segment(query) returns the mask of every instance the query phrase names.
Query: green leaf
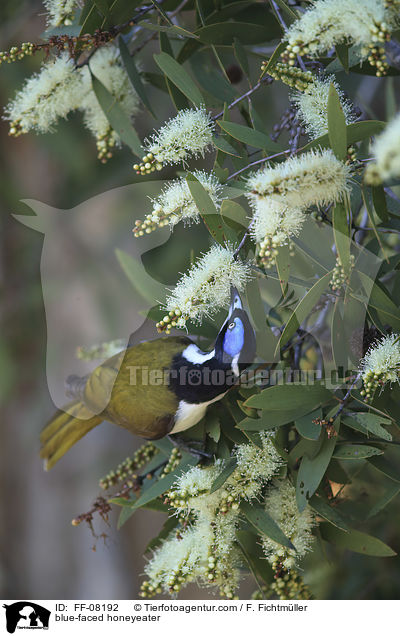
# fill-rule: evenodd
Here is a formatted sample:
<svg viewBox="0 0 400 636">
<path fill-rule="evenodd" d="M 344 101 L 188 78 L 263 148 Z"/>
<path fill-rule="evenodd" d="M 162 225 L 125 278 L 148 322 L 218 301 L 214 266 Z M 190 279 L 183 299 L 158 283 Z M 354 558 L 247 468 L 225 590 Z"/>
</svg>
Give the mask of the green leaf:
<svg viewBox="0 0 400 636">
<path fill-rule="evenodd" d="M 158 54 L 154 54 L 154 59 L 159 67 L 176 87 L 196 106 L 200 106 L 204 101 L 201 93 L 196 85 L 185 69 L 172 57 L 164 52 Z"/>
<path fill-rule="evenodd" d="M 127 253 L 117 248 L 115 252 L 119 263 L 135 290 L 148 302 L 153 305 L 165 294 L 165 287 L 147 274 L 142 264 L 133 258 Z"/>
<path fill-rule="evenodd" d="M 207 435 L 217 443 L 219 441 L 221 433 L 221 426 L 220 421 L 218 417 L 215 412 L 211 411 L 206 414 L 205 421 L 205 431 Z"/>
<path fill-rule="evenodd" d="M 288 5 L 284 0 L 275 0 L 276 3 L 280 8 L 285 18 L 285 23 L 289 26 L 299 18 L 299 15 L 291 8 Z"/>
<path fill-rule="evenodd" d="M 236 123 L 225 121 L 218 121 L 218 123 L 224 131 L 234 138 L 246 144 L 256 148 L 260 148 L 274 153 L 279 152 L 280 148 L 265 134 L 248 127 Z"/>
<path fill-rule="evenodd" d="M 345 71 L 347 74 L 349 71 L 349 45 L 345 44 L 336 44 L 335 47 L 336 52 L 337 56 Z"/>
<path fill-rule="evenodd" d="M 345 116 L 340 101 L 339 95 L 333 83 L 330 84 L 327 109 L 328 119 L 328 134 L 331 147 L 336 157 L 340 160 L 345 160 L 347 153 L 347 133 Z"/>
<path fill-rule="evenodd" d="M 273 411 L 263 410 L 261 416 L 258 418 L 245 418 L 238 423 L 239 428 L 244 431 L 259 431 L 272 430 L 286 424 L 294 421 L 298 417 L 308 411 L 309 407 L 306 405 L 303 409 L 299 409 L 287 411 L 285 410 Z"/>
<path fill-rule="evenodd" d="M 97 78 L 92 73 L 92 86 L 99 104 L 111 127 L 119 136 L 124 143 L 129 146 L 133 153 L 140 158 L 143 152 L 140 140 L 136 132 L 131 123 L 130 118 L 121 107 L 117 100 Z"/>
<path fill-rule="evenodd" d="M 287 289 L 288 281 L 290 273 L 290 254 L 288 244 L 283 246 L 279 247 L 277 255 L 275 259 L 277 271 L 282 292 L 282 295 L 285 296 Z"/>
<path fill-rule="evenodd" d="M 383 186 L 373 186 L 371 189 L 372 194 L 372 198 L 374 209 L 377 215 L 382 221 L 387 222 L 389 217 L 386 200 L 386 198 Z"/>
<path fill-rule="evenodd" d="M 370 120 L 349 124 L 347 127 L 347 144 L 350 145 L 366 139 L 383 131 L 386 125 L 386 122 L 375 120 Z M 307 151 L 315 147 L 328 148 L 330 147 L 329 134 L 326 134 L 310 142 L 302 148 L 302 151 Z"/>
<path fill-rule="evenodd" d="M 172 102 L 175 107 L 177 111 L 187 108 L 190 105 L 186 97 L 174 84 L 164 73 L 164 80 L 169 94 Z M 171 57 L 175 57 L 174 56 L 173 50 L 168 37 L 167 33 L 160 31 L 159 36 L 160 48 L 161 52 L 165 53 Z"/>
<path fill-rule="evenodd" d="M 217 136 L 215 135 L 213 139 L 214 144 L 218 150 L 219 150 L 225 153 L 236 157 L 240 157 L 241 156 L 237 151 L 237 150 L 230 145 L 226 140 L 225 138 L 219 135 Z"/>
<path fill-rule="evenodd" d="M 296 487 L 296 498 L 299 511 L 302 512 L 305 508 L 309 500 L 317 489 L 325 473 L 331 459 L 336 443 L 336 436 L 328 437 L 324 430 L 322 443 L 317 454 L 311 458 L 305 454 L 302 458 L 298 473 Z M 335 423 L 335 429 L 338 433 L 339 426 L 338 418 Z"/>
<path fill-rule="evenodd" d="M 385 493 L 370 510 L 367 516 L 367 520 L 371 518 L 383 510 L 400 492 L 400 484 L 394 483 L 390 483 Z"/>
<path fill-rule="evenodd" d="M 291 541 L 287 538 L 274 520 L 262 506 L 243 501 L 242 502 L 240 508 L 246 518 L 259 533 L 268 537 L 277 543 L 291 549 L 295 549 Z"/>
<path fill-rule="evenodd" d="M 385 475 L 394 481 L 400 483 L 400 471 L 397 470 L 397 466 L 395 469 L 385 458 L 380 456 L 381 457 L 374 457 L 367 460 L 372 466 Z"/>
<path fill-rule="evenodd" d="M 383 426 L 391 425 L 391 421 L 380 416 L 372 413 L 350 412 L 343 422 L 347 425 L 348 424 L 357 430 L 360 430 L 366 434 L 369 432 L 376 436 L 388 441 L 392 441 L 392 436 Z M 354 419 L 358 425 L 358 427 L 354 427 Z"/>
<path fill-rule="evenodd" d="M 212 237 L 219 243 L 224 244 L 225 240 L 224 227 L 222 218 L 218 213 L 212 200 L 203 186 L 195 176 L 190 173 L 186 179 L 190 191 L 193 197 L 194 201 L 203 220 Z"/>
<path fill-rule="evenodd" d="M 281 411 L 283 404 L 286 410 L 297 411 L 295 410 L 308 408 L 311 412 L 321 405 L 331 400 L 333 396 L 331 392 L 320 384 L 308 385 L 285 384 L 283 385 L 277 385 L 264 389 L 258 394 L 252 396 L 246 400 L 245 406 L 253 408 L 265 409 L 269 412 L 274 411 Z"/>
<path fill-rule="evenodd" d="M 275 66 L 277 62 L 279 62 L 281 55 L 282 54 L 285 49 L 286 51 L 287 42 L 280 42 L 276 48 L 275 49 L 268 61 L 266 66 L 263 71 L 261 77 L 262 77 L 266 74 L 268 74 L 271 69 Z"/>
<path fill-rule="evenodd" d="M 296 429 L 303 438 L 316 441 L 318 440 L 321 433 L 322 427 L 312 421 L 322 417 L 322 412 L 321 408 L 317 408 L 317 409 L 307 414 L 300 417 L 296 417 L 295 424 Z"/>
<path fill-rule="evenodd" d="M 249 66 L 246 51 L 243 46 L 239 39 L 234 38 L 234 42 L 233 47 L 235 56 L 243 72 L 247 76 L 251 75 L 250 74 Z"/>
<path fill-rule="evenodd" d="M 151 539 L 144 550 L 144 554 L 150 551 L 153 551 L 163 543 L 163 542 L 176 527 L 180 523 L 178 517 L 173 516 L 167 518 L 161 530 L 157 536 Z"/>
<path fill-rule="evenodd" d="M 398 309 L 389 296 L 377 282 L 373 283 L 370 277 L 360 270 L 358 274 L 365 290 L 369 297 L 368 306 L 371 307 L 377 311 L 383 323 L 387 322 L 395 329 L 400 329 L 400 319 Z"/>
<path fill-rule="evenodd" d="M 143 83 L 139 73 L 136 68 L 133 57 L 129 54 L 129 50 L 121 35 L 118 41 L 121 58 L 130 81 L 134 89 L 145 106 L 153 116 L 155 116 L 148 97 Z"/>
<path fill-rule="evenodd" d="M 310 507 L 317 512 L 317 514 L 325 519 L 335 526 L 345 531 L 349 528 L 337 510 L 321 497 L 317 495 L 313 495 L 309 501 Z"/>
<path fill-rule="evenodd" d="M 396 556 L 396 552 L 379 539 L 357 530 L 352 530 L 345 532 L 329 524 L 324 523 L 320 525 L 320 530 L 322 538 L 330 543 L 332 543 L 338 547 L 343 549 L 347 549 L 364 555 L 380 557 L 387 557 Z"/>
<path fill-rule="evenodd" d="M 252 24 L 241 22 L 226 22 L 224 23 L 212 24 L 198 29 L 195 34 L 199 36 L 201 42 L 206 44 L 221 45 L 227 45 L 231 46 L 235 37 L 243 44 L 255 44 L 265 42 L 265 26 L 260 24 Z"/>
<path fill-rule="evenodd" d="M 152 3 L 160 14 L 164 19 L 170 26 L 173 26 L 173 23 L 157 1 L 158 0 L 151 0 Z"/>
<path fill-rule="evenodd" d="M 340 261 L 346 275 L 349 276 L 350 272 L 350 249 L 351 243 L 349 233 L 349 229 L 345 207 L 342 203 L 337 203 L 334 208 L 332 214 L 333 227 L 336 247 Z"/>
<path fill-rule="evenodd" d="M 323 293 L 328 287 L 333 273 L 330 271 L 319 279 L 311 288 L 299 302 L 288 320 L 282 333 L 276 348 L 277 352 L 285 344 L 289 341 L 303 322 L 311 313 L 314 307 L 320 299 Z"/>
<path fill-rule="evenodd" d="M 379 449 L 375 447 L 361 444 L 343 444 L 337 446 L 334 452 L 333 457 L 336 459 L 346 460 L 363 459 L 374 456 L 383 454 L 383 450 Z"/>
<path fill-rule="evenodd" d="M 365 207 L 366 208 L 369 220 L 374 232 L 377 241 L 385 257 L 386 257 L 385 249 L 384 248 L 376 224 L 374 216 L 374 210 L 371 202 L 365 184 L 362 187 L 362 196 Z"/>
<path fill-rule="evenodd" d="M 210 490 L 210 495 L 220 489 L 237 467 L 237 461 L 235 457 L 233 457 L 224 461 L 224 467 L 221 472 L 216 478 L 213 483 Z"/>
</svg>

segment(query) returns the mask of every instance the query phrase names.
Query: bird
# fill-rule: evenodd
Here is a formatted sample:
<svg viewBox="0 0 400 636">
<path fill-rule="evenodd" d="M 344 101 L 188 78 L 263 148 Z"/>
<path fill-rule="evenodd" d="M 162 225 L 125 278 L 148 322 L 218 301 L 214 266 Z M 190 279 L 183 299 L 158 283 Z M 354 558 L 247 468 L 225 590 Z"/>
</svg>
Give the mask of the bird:
<svg viewBox="0 0 400 636">
<path fill-rule="evenodd" d="M 164 336 L 128 347 L 104 362 L 85 377 L 73 376 L 69 380 L 69 396 L 74 400 L 57 412 L 45 426 L 40 434 L 41 448 L 40 453 L 47 471 L 51 469 L 70 448 L 91 430 L 105 420 L 148 440 L 155 440 L 184 431 L 197 424 L 204 416 L 209 405 L 221 399 L 236 382 L 244 370 L 253 362 L 256 352 L 256 341 L 254 331 L 237 289 L 232 287 L 230 304 L 227 316 L 216 338 L 213 349 L 207 352 L 202 350 L 187 336 Z"/>
</svg>

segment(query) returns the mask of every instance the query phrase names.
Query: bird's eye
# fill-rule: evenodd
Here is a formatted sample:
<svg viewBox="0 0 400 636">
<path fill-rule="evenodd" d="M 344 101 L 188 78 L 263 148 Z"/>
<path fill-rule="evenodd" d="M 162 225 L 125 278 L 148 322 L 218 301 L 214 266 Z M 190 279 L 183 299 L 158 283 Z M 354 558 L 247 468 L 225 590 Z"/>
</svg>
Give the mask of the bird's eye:
<svg viewBox="0 0 400 636">
<path fill-rule="evenodd" d="M 231 330 L 235 327 L 235 322 L 233 322 L 228 325 L 228 329 Z"/>
</svg>

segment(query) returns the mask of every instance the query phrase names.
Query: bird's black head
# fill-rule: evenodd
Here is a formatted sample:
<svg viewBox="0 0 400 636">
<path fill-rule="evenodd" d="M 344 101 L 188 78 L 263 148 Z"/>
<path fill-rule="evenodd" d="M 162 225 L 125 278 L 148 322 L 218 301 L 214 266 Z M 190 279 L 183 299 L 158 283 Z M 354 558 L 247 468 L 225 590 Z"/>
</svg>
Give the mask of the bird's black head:
<svg viewBox="0 0 400 636">
<path fill-rule="evenodd" d="M 215 344 L 215 357 L 223 365 L 229 364 L 234 374 L 237 375 L 253 362 L 256 352 L 256 341 L 255 334 L 247 314 L 243 307 L 240 296 L 236 288 L 232 288 L 231 293 L 231 303 L 227 318 L 218 335 Z"/>
</svg>

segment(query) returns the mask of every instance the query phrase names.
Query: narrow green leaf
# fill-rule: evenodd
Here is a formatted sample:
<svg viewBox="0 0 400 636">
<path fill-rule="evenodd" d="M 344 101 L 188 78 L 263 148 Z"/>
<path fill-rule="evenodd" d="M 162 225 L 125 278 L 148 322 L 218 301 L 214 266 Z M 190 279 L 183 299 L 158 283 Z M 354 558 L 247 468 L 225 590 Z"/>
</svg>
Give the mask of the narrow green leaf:
<svg viewBox="0 0 400 636">
<path fill-rule="evenodd" d="M 266 74 L 275 66 L 277 62 L 279 62 L 281 55 L 286 48 L 287 44 L 287 42 L 280 42 L 276 48 L 275 49 L 268 61 L 267 64 L 262 73 L 261 76 L 262 77 Z"/>
<path fill-rule="evenodd" d="M 324 430 L 323 435 L 322 443 L 318 452 L 312 459 L 305 454 L 302 458 L 298 473 L 296 487 L 296 498 L 299 511 L 302 512 L 305 508 L 309 500 L 316 491 L 325 473 L 330 461 L 336 445 L 336 436 L 328 437 Z M 335 429 L 338 433 L 339 426 L 338 418 L 335 423 Z"/>
<path fill-rule="evenodd" d="M 225 241 L 224 226 L 222 218 L 216 209 L 212 200 L 203 186 L 194 175 L 189 174 L 186 180 L 190 191 L 200 214 L 207 228 L 214 239 L 222 245 Z"/>
<path fill-rule="evenodd" d="M 123 142 L 128 145 L 134 154 L 140 158 L 143 152 L 140 140 L 130 120 L 130 117 L 125 113 L 116 99 L 98 79 L 92 73 L 92 86 L 99 104 L 105 115 L 112 129 L 117 132 Z"/>
<path fill-rule="evenodd" d="M 313 422 L 313 420 L 318 419 L 322 417 L 322 408 L 318 408 L 313 411 L 305 415 L 296 418 L 295 423 L 296 428 L 299 433 L 303 438 L 315 441 L 319 439 L 322 430 L 320 425 Z"/>
<path fill-rule="evenodd" d="M 227 45 L 231 46 L 235 37 L 240 40 L 242 44 L 255 44 L 265 42 L 266 33 L 264 25 L 258 24 L 253 24 L 241 22 L 224 22 L 226 23 L 210 24 L 197 30 L 195 34 L 199 36 L 200 41 L 206 44 L 219 45 Z"/>
<path fill-rule="evenodd" d="M 386 544 L 377 538 L 357 530 L 351 530 L 344 532 L 330 524 L 324 523 L 320 525 L 320 530 L 322 538 L 340 548 L 350 550 L 364 555 L 380 557 L 387 557 L 396 556 L 396 553 Z"/>
<path fill-rule="evenodd" d="M 275 261 L 280 284 L 283 296 L 285 296 L 287 289 L 288 282 L 290 271 L 290 254 L 288 244 L 283 246 L 279 247 L 278 252 Z"/>
<path fill-rule="evenodd" d="M 234 38 L 233 49 L 234 47 L 234 53 L 237 60 L 243 72 L 247 76 L 251 75 L 250 74 L 248 60 L 246 52 L 242 44 L 238 38 Z"/>
<path fill-rule="evenodd" d="M 240 508 L 246 518 L 259 533 L 267 536 L 277 543 L 291 549 L 295 549 L 292 543 L 284 534 L 280 528 L 266 510 L 260 506 L 249 502 L 242 501 Z"/>
<path fill-rule="evenodd" d="M 116 256 L 121 267 L 136 291 L 148 302 L 153 305 L 165 294 L 165 287 L 147 274 L 142 264 L 132 258 L 132 256 L 122 250 L 116 249 Z"/>
<path fill-rule="evenodd" d="M 335 47 L 336 52 L 337 56 L 345 71 L 347 74 L 349 71 L 349 45 L 345 44 L 336 44 Z"/>
<path fill-rule="evenodd" d="M 180 522 L 178 517 L 173 516 L 167 518 L 161 530 L 157 536 L 151 539 L 144 550 L 144 554 L 153 551 L 163 543 L 163 542 L 176 527 Z"/>
<path fill-rule="evenodd" d="M 313 495 L 309 501 L 309 505 L 317 512 L 317 514 L 325 519 L 335 526 L 345 531 L 349 530 L 347 525 L 337 510 L 321 497 L 317 495 Z"/>
<path fill-rule="evenodd" d="M 390 483 L 385 493 L 370 510 L 368 514 L 367 519 L 371 518 L 382 511 L 400 492 L 400 484 L 394 483 Z"/>
<path fill-rule="evenodd" d="M 311 314 L 312 310 L 321 297 L 323 293 L 328 287 L 332 276 L 332 272 L 328 272 L 317 281 L 299 302 L 293 312 L 286 324 L 276 348 L 277 352 L 283 345 L 287 343 L 307 317 Z"/>
<path fill-rule="evenodd" d="M 336 89 L 333 83 L 330 84 L 327 109 L 328 119 L 328 134 L 331 147 L 336 157 L 341 160 L 345 160 L 347 153 L 347 133 L 345 116 L 340 102 L 340 98 Z"/>
<path fill-rule="evenodd" d="M 342 203 L 337 203 L 334 208 L 332 214 L 333 227 L 336 247 L 339 258 L 344 271 L 347 276 L 350 274 L 350 249 L 351 243 L 349 233 L 349 229 L 345 207 Z"/>
<path fill-rule="evenodd" d="M 392 441 L 392 435 L 383 427 L 386 426 L 391 425 L 391 421 L 380 416 L 372 413 L 350 412 L 346 418 L 345 423 L 347 424 L 350 419 L 350 425 L 354 423 L 354 419 L 360 426 L 356 429 L 362 431 L 367 434 L 370 433 L 387 441 Z"/>
<path fill-rule="evenodd" d="M 372 457 L 367 460 L 372 466 L 385 475 L 394 481 L 400 483 L 400 471 L 392 466 L 392 464 L 388 462 L 385 458 L 380 456 L 381 457 Z"/>
<path fill-rule="evenodd" d="M 172 57 L 164 52 L 162 52 L 153 56 L 158 66 L 180 91 L 196 106 L 200 106 L 204 101 L 201 93 L 192 79 L 184 68 Z"/>
<path fill-rule="evenodd" d="M 214 144 L 217 148 L 219 150 L 225 153 L 236 157 L 240 157 L 241 156 L 237 151 L 237 150 L 230 145 L 226 140 L 225 138 L 220 135 L 216 136 L 214 136 L 213 140 Z"/>
<path fill-rule="evenodd" d="M 369 276 L 363 272 L 359 271 L 358 273 L 366 293 L 369 294 L 369 299 L 368 306 L 376 310 L 384 323 L 387 322 L 395 329 L 400 329 L 400 320 L 398 308 L 381 286 L 377 282 L 373 283 Z"/>
<path fill-rule="evenodd" d="M 274 153 L 279 152 L 280 148 L 265 134 L 248 127 L 236 123 L 225 121 L 219 121 L 218 123 L 224 131 L 234 138 L 246 144 L 256 148 L 260 148 Z"/>
<path fill-rule="evenodd" d="M 287 3 L 283 0 L 275 0 L 276 3 L 280 8 L 285 18 L 285 23 L 289 26 L 299 18 L 299 16 L 296 11 L 289 7 Z"/>
<path fill-rule="evenodd" d="M 375 211 L 378 216 L 382 221 L 387 222 L 389 217 L 386 200 L 386 198 L 383 186 L 373 186 L 371 189 L 372 195 L 372 199 Z"/>
<path fill-rule="evenodd" d="M 269 412 L 272 411 L 281 411 L 283 406 L 286 410 L 291 411 L 308 408 L 309 412 L 314 410 L 321 405 L 331 400 L 333 396 L 331 392 L 320 384 L 308 385 L 298 384 L 285 384 L 283 385 L 277 385 L 264 389 L 258 394 L 252 396 L 246 400 L 245 406 L 260 409 L 265 409 Z"/>
<path fill-rule="evenodd" d="M 221 433 L 221 424 L 219 419 L 216 413 L 211 411 L 206 414 L 205 421 L 205 433 L 212 439 L 217 443 L 219 441 Z"/>
<path fill-rule="evenodd" d="M 220 489 L 237 467 L 237 459 L 233 457 L 228 460 L 224 460 L 224 467 L 221 472 L 216 478 L 213 483 L 210 490 L 210 495 Z"/>
<path fill-rule="evenodd" d="M 347 127 L 347 144 L 350 145 L 366 139 L 383 131 L 386 125 L 386 122 L 375 120 L 370 120 L 349 124 Z M 330 147 L 329 135 L 326 134 L 310 142 L 301 149 L 305 152 L 315 147 L 327 148 Z"/>
<path fill-rule="evenodd" d="M 374 216 L 374 210 L 371 202 L 365 185 L 362 185 L 362 196 L 365 207 L 368 215 L 369 221 L 372 227 L 376 238 L 384 256 L 387 258 L 385 250 L 383 246 L 382 241 L 377 228 Z"/>
<path fill-rule="evenodd" d="M 134 60 L 130 54 L 128 48 L 121 35 L 118 41 L 121 58 L 130 81 L 134 89 L 145 106 L 155 118 L 155 115 L 146 92 L 144 85 L 135 65 Z"/>
<path fill-rule="evenodd" d="M 379 455 L 382 455 L 384 451 L 375 447 L 361 444 L 343 444 L 337 446 L 334 452 L 333 457 L 336 459 L 346 460 L 363 459 Z"/>
<path fill-rule="evenodd" d="M 157 1 L 158 0 L 151 0 L 152 3 L 160 14 L 164 19 L 170 26 L 173 26 L 173 23 Z"/>
</svg>

